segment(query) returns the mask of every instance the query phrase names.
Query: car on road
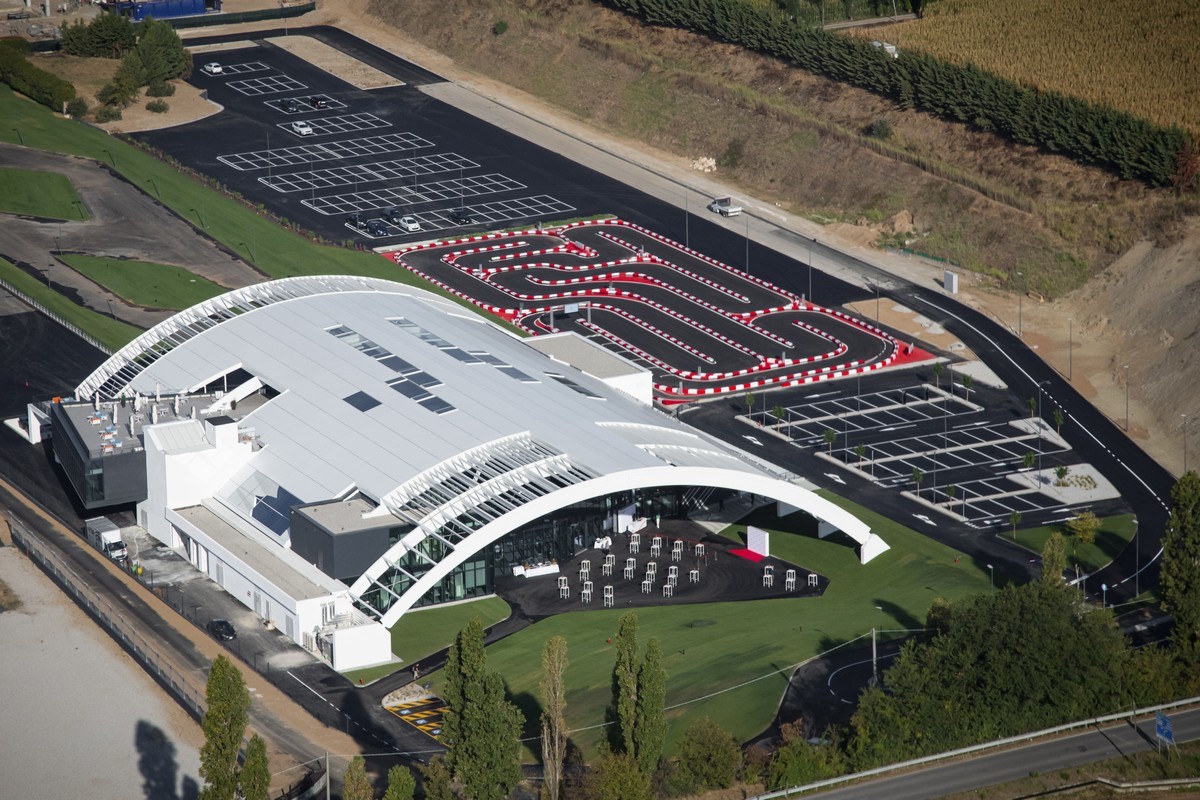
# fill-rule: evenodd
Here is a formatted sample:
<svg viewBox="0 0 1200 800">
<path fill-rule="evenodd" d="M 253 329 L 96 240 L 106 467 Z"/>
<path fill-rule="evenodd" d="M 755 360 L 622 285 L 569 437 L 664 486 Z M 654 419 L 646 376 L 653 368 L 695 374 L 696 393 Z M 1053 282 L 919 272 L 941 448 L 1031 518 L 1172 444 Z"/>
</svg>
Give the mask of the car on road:
<svg viewBox="0 0 1200 800">
<path fill-rule="evenodd" d="M 202 71 L 209 75 L 219 75 L 223 73 L 222 65 L 216 62 L 210 62 L 202 65 Z"/>
<path fill-rule="evenodd" d="M 207 631 L 217 640 L 226 641 L 230 641 L 236 638 L 237 634 L 232 624 L 228 620 L 222 619 L 213 619 L 208 622 L 206 626 Z"/>
<path fill-rule="evenodd" d="M 451 222 L 457 225 L 466 225 L 474 222 L 473 218 L 464 208 L 456 208 L 450 210 L 447 215 Z"/>
<path fill-rule="evenodd" d="M 349 226 L 361 230 L 366 228 L 366 220 L 361 213 L 353 213 L 346 216 L 345 223 Z"/>
<path fill-rule="evenodd" d="M 421 230 L 421 225 L 417 218 L 409 215 L 401 217 L 397 224 L 406 232 L 417 232 Z"/>
<path fill-rule="evenodd" d="M 383 221 L 379 219 L 372 219 L 367 222 L 367 233 L 374 237 L 381 237 L 387 235 L 387 228 Z"/>
<path fill-rule="evenodd" d="M 319 96 L 311 96 L 307 101 L 310 106 L 317 109 L 328 108 L 329 102 L 327 98 Z"/>
<path fill-rule="evenodd" d="M 306 136 L 313 135 L 314 131 L 311 125 L 305 121 L 299 120 L 291 123 L 291 128 L 294 133 L 301 136 Z"/>
<path fill-rule="evenodd" d="M 300 106 L 296 99 L 292 98 L 286 98 L 280 101 L 281 109 L 286 113 L 294 113 L 300 111 Z"/>
</svg>

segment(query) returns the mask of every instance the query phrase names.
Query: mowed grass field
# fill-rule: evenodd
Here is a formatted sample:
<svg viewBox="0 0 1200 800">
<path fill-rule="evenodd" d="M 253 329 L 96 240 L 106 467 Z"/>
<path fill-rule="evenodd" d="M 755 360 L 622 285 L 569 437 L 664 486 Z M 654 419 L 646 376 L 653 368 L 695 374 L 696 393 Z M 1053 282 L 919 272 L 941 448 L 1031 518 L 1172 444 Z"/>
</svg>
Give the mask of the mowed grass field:
<svg viewBox="0 0 1200 800">
<path fill-rule="evenodd" d="M 181 267 L 147 262 L 76 254 L 63 254 L 59 258 L 85 276 L 132 304 L 144 307 L 181 310 L 227 291 L 224 287 L 196 275 Z"/>
<path fill-rule="evenodd" d="M 829 577 L 832 583 L 823 597 L 671 606 L 638 610 L 641 644 L 655 636 L 662 644 L 668 680 L 669 731 L 668 749 L 672 751 L 692 720 L 708 715 L 744 742 L 770 725 L 793 668 L 800 662 L 868 633 L 872 627 L 893 631 L 922 627 L 930 601 L 938 595 L 953 600 L 989 589 L 986 567 L 909 529 L 832 496 L 828 498 L 859 512 L 892 548 L 866 565 L 860 565 L 849 540 L 836 537 L 824 540 L 796 531 L 796 523 L 765 513 L 754 514 L 747 522 L 772 530 L 771 553 Z M 546 619 L 488 648 L 489 664 L 502 672 L 511 695 L 533 723 L 538 718 L 541 646 L 554 634 L 568 640 L 570 665 L 567 671 L 567 720 L 574 740 L 589 757 L 595 755 L 604 734 L 605 709 L 610 701 L 614 650 L 608 639 L 615 633 L 621 609 L 570 612 Z M 730 528 L 728 535 L 738 537 L 745 525 Z"/>
<path fill-rule="evenodd" d="M 1093 543 L 1086 545 L 1076 545 L 1065 529 L 1065 525 L 1055 525 L 1024 529 L 1017 528 L 1015 540 L 1018 545 L 1040 555 L 1047 539 L 1055 532 L 1062 533 L 1066 540 L 1067 561 L 1069 566 L 1077 561 L 1082 572 L 1091 573 L 1106 565 L 1119 555 L 1133 538 L 1136 528 L 1134 515 L 1119 515 L 1100 519 L 1101 524 Z M 1012 540 L 1013 536 L 1011 529 L 1003 536 Z M 1149 552 L 1147 559 L 1154 554 Z"/>
<path fill-rule="evenodd" d="M 0 279 L 4 280 L 66 321 L 90 333 L 98 340 L 115 351 L 142 332 L 137 328 L 76 304 L 5 259 L 0 258 Z"/>
<path fill-rule="evenodd" d="M 55 173 L 8 168 L 0 168 L 0 212 L 62 220 L 86 220 L 87 215 L 73 186 L 66 177 Z"/>
<path fill-rule="evenodd" d="M 903 50 L 918 50 L 961 64 L 969 62 L 1024 85 L 1060 92 L 1124 110 L 1164 126 L 1177 125 L 1200 136 L 1200 7 L 1195 0 L 1156 0 L 1144 3 L 1096 2 L 1092 0 L 1012 0 L 1000 3 L 989 0 L 942 0 L 926 4 L 923 19 L 853 33 L 871 39 L 885 39 Z"/>
</svg>

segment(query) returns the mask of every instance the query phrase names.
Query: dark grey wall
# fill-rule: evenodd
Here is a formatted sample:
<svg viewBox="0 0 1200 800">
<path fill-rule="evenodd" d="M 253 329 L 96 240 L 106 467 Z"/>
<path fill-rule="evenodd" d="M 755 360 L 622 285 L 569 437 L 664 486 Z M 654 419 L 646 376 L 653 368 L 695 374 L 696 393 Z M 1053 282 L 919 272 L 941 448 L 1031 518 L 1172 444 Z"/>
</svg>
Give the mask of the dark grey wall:
<svg viewBox="0 0 1200 800">
<path fill-rule="evenodd" d="M 133 450 L 132 443 L 127 452 L 92 458 L 60 404 L 53 404 L 50 411 L 53 424 L 52 445 L 56 456 L 83 506 L 88 510 L 140 502 L 146 498 L 146 471 L 145 452 Z M 89 475 L 94 468 L 100 470 L 99 475 Z"/>
<path fill-rule="evenodd" d="M 387 525 L 364 530 L 334 534 L 305 515 L 293 511 L 291 518 L 291 549 L 313 564 L 324 573 L 340 580 L 354 580 L 365 571 L 389 547 L 389 531 L 394 525 Z"/>
</svg>

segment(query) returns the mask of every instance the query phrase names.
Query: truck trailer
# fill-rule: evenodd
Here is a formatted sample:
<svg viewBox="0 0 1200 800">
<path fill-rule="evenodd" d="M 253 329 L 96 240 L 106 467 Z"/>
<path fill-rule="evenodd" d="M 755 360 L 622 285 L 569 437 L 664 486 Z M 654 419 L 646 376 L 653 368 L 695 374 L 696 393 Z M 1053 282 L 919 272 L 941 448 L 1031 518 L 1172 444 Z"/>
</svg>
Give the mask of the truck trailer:
<svg viewBox="0 0 1200 800">
<path fill-rule="evenodd" d="M 97 517 L 85 520 L 85 532 L 88 543 L 111 559 L 124 565 L 128 558 L 128 550 L 121 536 L 119 527 L 106 517 Z"/>
</svg>

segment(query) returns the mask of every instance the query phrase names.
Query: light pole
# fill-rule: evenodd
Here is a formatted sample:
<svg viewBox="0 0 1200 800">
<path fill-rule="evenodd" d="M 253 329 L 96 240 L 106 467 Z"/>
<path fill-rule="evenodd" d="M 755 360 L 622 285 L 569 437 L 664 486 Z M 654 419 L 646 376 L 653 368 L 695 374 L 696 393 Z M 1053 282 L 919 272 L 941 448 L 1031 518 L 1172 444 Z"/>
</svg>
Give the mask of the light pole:
<svg viewBox="0 0 1200 800">
<path fill-rule="evenodd" d="M 1068 356 L 1068 380 L 1073 381 L 1073 318 L 1069 318 L 1069 333 Z"/>
<path fill-rule="evenodd" d="M 1129 393 L 1128 370 L 1128 364 L 1123 365 L 1125 386 L 1126 387 L 1125 398 L 1125 432 L 1128 432 L 1130 427 L 1129 410 Z"/>
<path fill-rule="evenodd" d="M 18 128 L 15 127 L 11 129 L 17 134 L 20 145 L 24 146 L 23 136 Z"/>
<path fill-rule="evenodd" d="M 1135 598 L 1140 595 L 1140 544 L 1138 518 L 1134 516 L 1133 523 L 1134 527 L 1135 561 Z"/>
<path fill-rule="evenodd" d="M 161 194 L 156 182 L 153 177 L 147 179 L 149 183 L 151 183 L 154 188 L 157 197 L 161 200 Z"/>
<path fill-rule="evenodd" d="M 1107 607 L 1106 595 L 1108 587 L 1106 583 L 1102 583 L 1101 587 L 1102 589 L 1102 609 Z"/>
<path fill-rule="evenodd" d="M 1182 424 L 1183 442 L 1183 472 L 1186 474 L 1188 470 L 1188 459 L 1187 436 L 1187 414 L 1182 412 L 1181 416 L 1183 420 Z"/>
<path fill-rule="evenodd" d="M 749 215 L 745 213 L 745 231 L 744 235 L 745 245 L 745 271 L 749 276 L 750 272 L 749 240 L 748 237 Z"/>
<path fill-rule="evenodd" d="M 687 187 L 684 187 L 685 201 L 685 247 L 690 248 L 690 226 L 689 191 Z"/>
<path fill-rule="evenodd" d="M 1024 283 L 1022 279 L 1018 297 L 1018 338 L 1022 338 L 1022 314 L 1023 292 Z M 1023 272 L 1019 271 L 1015 273 L 1019 278 L 1023 277 Z"/>
<path fill-rule="evenodd" d="M 1037 420 L 1036 422 L 1038 430 L 1038 482 L 1040 486 L 1042 479 L 1042 432 L 1043 422 L 1040 407 L 1043 388 L 1050 381 L 1046 380 L 1038 383 L 1038 401 Z"/>
<path fill-rule="evenodd" d="M 102 148 L 103 152 L 105 152 L 109 157 L 115 170 L 115 158 L 112 154 L 108 148 Z"/>
<path fill-rule="evenodd" d="M 207 230 L 207 226 L 204 221 L 200 211 L 196 208 L 192 207 L 191 210 L 194 214 L 195 213 L 203 229 Z"/>
<path fill-rule="evenodd" d="M 815 237 L 811 237 L 807 243 L 808 251 L 808 302 L 813 303 L 812 275 L 813 267 L 812 262 L 813 258 L 812 253 L 812 245 L 816 242 Z"/>
<path fill-rule="evenodd" d="M 986 566 L 989 571 L 991 592 L 992 590 L 994 593 L 994 569 L 993 565 L 989 563 Z"/>
</svg>

